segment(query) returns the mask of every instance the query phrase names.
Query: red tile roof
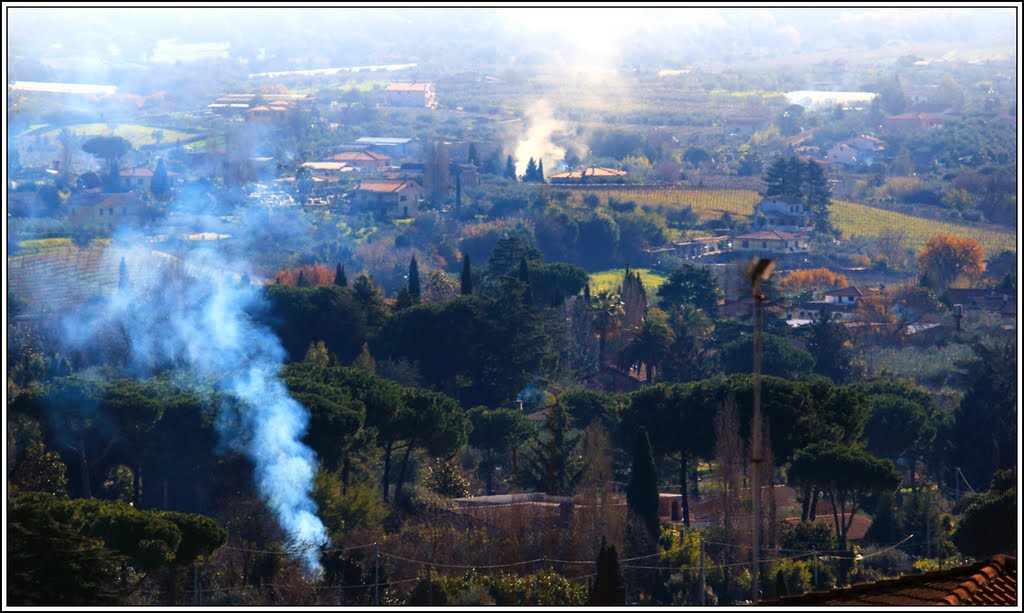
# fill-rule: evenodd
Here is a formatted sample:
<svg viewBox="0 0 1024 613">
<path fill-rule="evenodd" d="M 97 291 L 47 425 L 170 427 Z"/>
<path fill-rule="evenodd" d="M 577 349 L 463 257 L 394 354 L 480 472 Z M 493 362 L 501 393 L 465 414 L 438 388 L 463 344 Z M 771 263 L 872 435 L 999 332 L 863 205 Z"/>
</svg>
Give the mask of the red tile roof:
<svg viewBox="0 0 1024 613">
<path fill-rule="evenodd" d="M 431 85 L 430 83 L 390 83 L 384 91 L 426 91 Z"/>
<path fill-rule="evenodd" d="M 418 187 L 416 183 L 406 180 L 366 180 L 360 182 L 357 191 L 382 192 L 387 193 L 398 192 L 408 187 Z"/>
<path fill-rule="evenodd" d="M 325 161 L 343 162 L 358 161 L 387 161 L 392 159 L 388 156 L 368 151 L 349 151 L 338 153 L 333 155 Z"/>
<path fill-rule="evenodd" d="M 1015 556 L 997 555 L 986 560 L 967 566 L 915 575 L 910 575 L 821 592 L 813 592 L 798 596 L 786 597 L 760 603 L 764 605 L 787 606 L 869 605 L 882 606 L 972 605 L 991 606 L 1018 606 L 1017 585 L 1017 566 Z"/>
<path fill-rule="evenodd" d="M 843 297 L 852 296 L 862 297 L 866 294 L 855 286 L 849 286 L 847 287 L 833 290 L 826 292 L 826 295 L 831 296 Z"/>
<path fill-rule="evenodd" d="M 782 231 L 774 230 L 764 230 L 738 236 L 735 239 L 764 240 L 783 240 L 785 241 L 805 238 L 804 236 Z"/>
</svg>

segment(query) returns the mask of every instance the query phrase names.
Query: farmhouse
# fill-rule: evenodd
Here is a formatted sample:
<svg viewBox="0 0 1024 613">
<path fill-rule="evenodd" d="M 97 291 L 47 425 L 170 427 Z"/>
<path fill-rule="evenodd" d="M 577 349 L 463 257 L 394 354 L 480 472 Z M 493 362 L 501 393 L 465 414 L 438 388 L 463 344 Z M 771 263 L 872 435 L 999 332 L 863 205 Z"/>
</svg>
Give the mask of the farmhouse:
<svg viewBox="0 0 1024 613">
<path fill-rule="evenodd" d="M 432 83 L 390 83 L 385 90 L 389 106 L 402 107 L 434 108 L 438 105 Z"/>
<path fill-rule="evenodd" d="M 805 210 L 803 203 L 798 202 L 794 203 L 782 200 L 766 198 L 754 205 L 754 228 L 758 230 L 777 230 L 785 232 L 802 234 L 813 232 L 813 225 L 809 212 Z"/>
<path fill-rule="evenodd" d="M 133 193 L 107 193 L 81 192 L 71 197 L 65 205 L 68 220 L 79 227 L 100 226 L 109 229 L 124 225 L 139 225 L 145 220 L 146 204 Z"/>
<path fill-rule="evenodd" d="M 928 128 L 935 128 L 942 127 L 948 118 L 947 116 L 941 114 L 927 113 L 906 113 L 898 115 L 888 116 L 884 118 L 884 126 L 889 129 L 898 130 L 920 130 Z"/>
<path fill-rule="evenodd" d="M 354 193 L 353 198 L 354 206 L 368 210 L 372 210 L 380 215 L 407 218 L 417 213 L 420 202 L 423 198 L 423 189 L 416 181 L 399 179 L 384 179 L 380 180 L 362 180 Z"/>
<path fill-rule="evenodd" d="M 154 171 L 148 168 L 134 168 L 130 169 L 121 169 L 120 174 L 122 187 L 129 189 L 143 189 L 147 190 L 151 188 Z M 167 171 L 168 180 L 172 180 L 177 177 L 178 173 Z"/>
<path fill-rule="evenodd" d="M 827 152 L 826 157 L 829 162 L 841 164 L 848 166 L 869 165 L 874 162 L 879 152 L 885 150 L 884 142 L 876 138 L 866 135 L 856 137 L 844 140 L 837 143 Z"/>
<path fill-rule="evenodd" d="M 746 139 L 753 135 L 757 131 L 765 129 L 770 124 L 770 117 L 766 115 L 736 115 L 727 117 L 723 125 L 723 133 L 726 138 L 737 138 Z"/>
<path fill-rule="evenodd" d="M 750 252 L 769 254 L 804 253 L 808 252 L 808 243 L 806 235 L 777 230 L 764 230 L 736 236 L 733 241 L 733 251 Z"/>
</svg>

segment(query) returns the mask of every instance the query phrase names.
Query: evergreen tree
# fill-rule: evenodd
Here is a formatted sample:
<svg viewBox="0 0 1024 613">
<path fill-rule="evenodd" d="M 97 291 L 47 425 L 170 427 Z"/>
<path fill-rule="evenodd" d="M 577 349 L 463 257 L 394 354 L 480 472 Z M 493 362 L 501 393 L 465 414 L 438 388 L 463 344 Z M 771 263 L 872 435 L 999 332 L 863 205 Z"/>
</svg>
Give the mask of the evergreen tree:
<svg viewBox="0 0 1024 613">
<path fill-rule="evenodd" d="M 776 198 L 793 203 L 803 202 L 802 191 L 803 165 L 797 157 L 787 158 L 780 157 L 770 165 L 763 180 L 766 185 L 766 197 L 771 198 Z"/>
<path fill-rule="evenodd" d="M 302 270 L 300 270 L 298 277 L 296 281 L 296 287 L 308 287 L 309 285 Z"/>
<path fill-rule="evenodd" d="M 518 280 L 523 283 L 529 285 L 529 269 L 528 264 L 524 256 L 520 261 L 518 276 Z"/>
<path fill-rule="evenodd" d="M 123 256 L 120 261 L 119 270 L 118 289 L 126 289 L 128 286 L 128 280 L 126 262 Z"/>
<path fill-rule="evenodd" d="M 523 182 L 536 182 L 537 166 L 535 160 L 530 156 L 525 172 L 522 178 L 521 178 Z"/>
<path fill-rule="evenodd" d="M 815 359 L 814 372 L 830 378 L 835 384 L 841 384 L 845 382 L 850 373 L 852 357 L 846 343 L 849 339 L 845 326 L 837 322 L 831 320 L 827 311 L 823 308 L 808 327 L 808 337 L 806 343 L 807 350 Z"/>
<path fill-rule="evenodd" d="M 463 254 L 463 261 L 461 277 L 460 295 L 470 295 L 473 293 L 472 274 L 469 254 L 468 252 Z"/>
<path fill-rule="evenodd" d="M 336 267 L 336 272 L 334 282 L 335 285 L 343 287 L 347 287 L 347 277 L 344 268 L 339 262 Z"/>
<path fill-rule="evenodd" d="M 541 183 L 545 183 L 545 176 L 542 158 L 538 163 L 537 175 L 537 182 Z"/>
<path fill-rule="evenodd" d="M 408 287 L 400 287 L 396 295 L 395 306 L 395 311 L 402 311 L 414 305 L 415 303 L 410 292 Z"/>
<path fill-rule="evenodd" d="M 516 181 L 517 179 L 514 162 L 511 155 L 508 155 L 506 161 L 503 177 L 511 180 Z"/>
<path fill-rule="evenodd" d="M 167 169 L 163 159 L 161 157 L 157 163 L 151 182 L 151 191 L 154 195 L 161 196 L 167 192 L 169 185 L 169 178 Z"/>
<path fill-rule="evenodd" d="M 653 538 L 657 538 L 659 531 L 659 519 L 658 515 L 659 497 L 657 486 L 657 474 L 649 438 L 645 427 L 641 426 L 637 433 L 633 451 L 632 473 L 627 490 L 627 508 L 638 517 L 646 527 Z"/>
<path fill-rule="evenodd" d="M 596 564 L 597 569 L 595 581 L 590 591 L 588 605 L 624 605 L 626 598 L 626 587 L 615 546 L 607 544 L 606 539 L 602 536 L 602 541 Z"/>
<path fill-rule="evenodd" d="M 408 291 L 413 304 L 419 304 L 421 297 L 421 288 L 417 262 L 415 256 L 413 256 L 410 262 L 408 276 Z"/>
<path fill-rule="evenodd" d="M 831 201 L 831 189 L 822 166 L 813 160 L 808 160 L 804 166 L 802 174 L 804 205 L 806 209 L 814 219 L 816 233 L 826 236 L 834 236 L 835 232 L 831 222 L 829 208 Z"/>
<path fill-rule="evenodd" d="M 529 266 L 525 257 L 520 260 L 518 279 L 524 286 L 525 290 L 523 298 L 525 304 L 532 304 L 533 298 L 532 289 L 530 285 Z"/>
<path fill-rule="evenodd" d="M 485 159 L 480 169 L 482 174 L 498 175 L 500 164 L 500 157 L 498 152 L 495 151 Z"/>
<path fill-rule="evenodd" d="M 549 410 L 545 426 L 533 441 L 531 459 L 524 468 L 526 472 L 523 476 L 530 485 L 541 488 L 549 495 L 572 495 L 576 482 L 582 473 L 583 467 L 578 451 L 581 435 L 571 435 L 572 425 L 572 418 L 567 408 L 562 403 L 555 403 Z"/>
<path fill-rule="evenodd" d="M 471 164 L 476 166 L 480 166 L 477 150 L 474 143 L 470 143 L 468 151 L 467 164 Z"/>
</svg>

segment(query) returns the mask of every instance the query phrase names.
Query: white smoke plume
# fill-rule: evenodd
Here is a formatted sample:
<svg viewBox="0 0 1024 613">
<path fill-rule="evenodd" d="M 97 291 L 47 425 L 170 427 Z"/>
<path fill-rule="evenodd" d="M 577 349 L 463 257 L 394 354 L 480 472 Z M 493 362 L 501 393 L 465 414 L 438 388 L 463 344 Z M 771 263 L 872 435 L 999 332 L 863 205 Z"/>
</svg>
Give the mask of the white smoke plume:
<svg viewBox="0 0 1024 613">
<path fill-rule="evenodd" d="M 522 176 L 525 172 L 528 162 L 531 157 L 537 162 L 544 160 L 546 173 L 552 172 L 565 157 L 566 150 L 552 142 L 552 137 L 555 133 L 566 129 L 568 124 L 564 121 L 555 118 L 551 105 L 546 100 L 538 100 L 531 105 L 525 110 L 526 126 L 526 132 L 519 140 L 516 145 L 513 156 L 516 162 L 516 169 L 517 175 Z"/>
<path fill-rule="evenodd" d="M 228 260 L 207 249 L 179 259 L 153 252 L 140 237 L 121 233 L 115 242 L 130 248 L 125 259 L 153 270 L 176 268 L 180 274 L 156 279 L 132 279 L 109 295 L 67 315 L 63 323 L 67 342 L 83 350 L 102 347 L 105 330 L 120 329 L 129 346 L 127 370 L 143 377 L 161 368 L 172 367 L 193 372 L 197 380 L 209 381 L 224 400 L 214 421 L 223 445 L 246 455 L 253 462 L 257 490 L 287 536 L 286 547 L 312 577 L 320 569 L 319 548 L 329 540 L 310 494 L 317 465 L 315 453 L 301 442 L 309 420 L 305 408 L 290 397 L 280 375 L 286 354 L 278 338 L 271 331 L 255 322 L 249 314 L 261 308 L 262 296 L 259 286 L 240 283 L 241 273 L 250 273 L 246 262 Z M 107 257 L 119 257 L 122 251 L 110 249 Z"/>
</svg>

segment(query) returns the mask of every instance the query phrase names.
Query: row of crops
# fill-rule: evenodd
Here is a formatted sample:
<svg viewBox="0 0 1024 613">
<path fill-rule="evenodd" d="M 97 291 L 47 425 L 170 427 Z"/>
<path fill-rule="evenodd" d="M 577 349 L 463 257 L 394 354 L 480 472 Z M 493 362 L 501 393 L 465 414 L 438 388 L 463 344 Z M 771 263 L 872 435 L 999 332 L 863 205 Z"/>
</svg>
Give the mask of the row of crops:
<svg viewBox="0 0 1024 613">
<path fill-rule="evenodd" d="M 832 202 L 831 211 L 834 224 L 848 237 L 876 237 L 886 230 L 902 230 L 906 232 L 906 245 L 918 251 L 935 234 L 943 233 L 974 238 L 980 242 L 988 255 L 1007 250 L 1016 250 L 1016 237 L 1009 232 L 918 217 L 847 201 L 838 200 Z M 737 218 L 748 217 L 753 213 L 753 205 L 762 198 L 756 192 L 747 190 L 714 190 L 627 188 L 584 192 L 621 200 L 632 200 L 642 205 L 649 205 L 659 208 L 690 207 L 701 216 L 702 220 L 715 219 L 726 212 Z"/>
<path fill-rule="evenodd" d="M 25 300 L 29 311 L 35 313 L 59 312 L 96 296 L 112 292 L 118 285 L 121 256 L 125 257 L 127 278 L 133 282 L 150 281 L 157 272 L 150 259 L 134 261 L 125 250 L 113 248 L 103 244 L 95 244 L 82 248 L 69 244 L 56 244 L 45 248 L 25 249 L 23 254 L 9 257 L 7 261 L 8 287 L 11 294 Z"/>
</svg>

